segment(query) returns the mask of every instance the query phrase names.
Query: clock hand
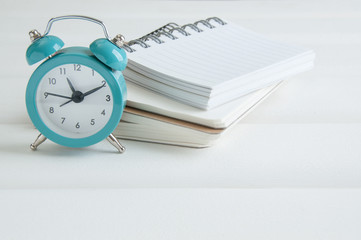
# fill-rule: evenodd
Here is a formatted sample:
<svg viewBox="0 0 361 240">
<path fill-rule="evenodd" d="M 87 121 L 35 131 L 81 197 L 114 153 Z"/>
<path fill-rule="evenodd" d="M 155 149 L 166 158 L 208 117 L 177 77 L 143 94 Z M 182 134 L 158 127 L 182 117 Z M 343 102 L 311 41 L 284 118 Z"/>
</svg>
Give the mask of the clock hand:
<svg viewBox="0 0 361 240">
<path fill-rule="evenodd" d="M 60 107 L 61 107 L 73 101 L 72 99 L 60 105 Z"/>
<path fill-rule="evenodd" d="M 45 97 L 49 96 L 48 95 L 64 98 L 71 99 L 71 97 L 66 96 L 52 93 L 46 92 L 44 92 Z"/>
<path fill-rule="evenodd" d="M 70 100 L 60 105 L 60 107 L 61 107 L 73 101 L 73 102 L 78 103 L 82 102 L 85 96 L 89 95 L 95 92 L 104 87 L 106 83 L 104 81 L 104 84 L 100 86 L 95 88 L 88 91 L 83 94 L 82 92 L 78 91 L 74 91 L 71 98 L 69 98 Z M 68 78 L 69 85 L 71 85 L 71 84 Z"/>
<path fill-rule="evenodd" d="M 81 92 L 79 91 L 75 91 L 72 95 L 69 101 L 66 102 L 60 105 L 60 107 L 61 107 L 73 101 L 73 102 L 78 103 L 82 102 L 84 98 L 85 95 Z"/>
<path fill-rule="evenodd" d="M 104 84 L 100 86 L 88 91 L 83 94 L 84 97 L 93 93 L 99 90 L 105 86 L 105 82 Z"/>
<path fill-rule="evenodd" d="M 73 93 L 76 91 L 73 86 L 69 78 L 67 78 L 67 83 L 68 81 L 69 86 Z"/>
<path fill-rule="evenodd" d="M 73 96 L 68 98 L 72 100 L 70 100 L 60 105 L 60 107 L 61 107 L 73 101 L 78 103 L 82 101 L 84 97 L 82 93 L 78 91 L 76 91 L 73 85 L 68 77 L 67 78 L 66 77 L 67 81 L 67 82 L 73 94 L 71 95 Z"/>
</svg>

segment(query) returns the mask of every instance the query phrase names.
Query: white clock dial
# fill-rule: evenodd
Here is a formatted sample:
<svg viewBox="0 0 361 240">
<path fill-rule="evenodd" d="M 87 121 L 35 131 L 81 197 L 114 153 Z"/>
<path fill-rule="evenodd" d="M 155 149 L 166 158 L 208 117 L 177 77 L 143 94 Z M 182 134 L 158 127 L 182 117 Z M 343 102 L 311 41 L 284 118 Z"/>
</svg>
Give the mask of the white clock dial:
<svg viewBox="0 0 361 240">
<path fill-rule="evenodd" d="M 36 95 L 36 104 L 39 115 L 45 125 L 54 132 L 62 136 L 72 138 L 82 138 L 92 136 L 105 127 L 111 116 L 113 109 L 113 96 L 110 88 L 104 78 L 95 70 L 84 65 L 78 64 L 65 64 L 54 68 L 45 74 L 39 83 Z"/>
</svg>

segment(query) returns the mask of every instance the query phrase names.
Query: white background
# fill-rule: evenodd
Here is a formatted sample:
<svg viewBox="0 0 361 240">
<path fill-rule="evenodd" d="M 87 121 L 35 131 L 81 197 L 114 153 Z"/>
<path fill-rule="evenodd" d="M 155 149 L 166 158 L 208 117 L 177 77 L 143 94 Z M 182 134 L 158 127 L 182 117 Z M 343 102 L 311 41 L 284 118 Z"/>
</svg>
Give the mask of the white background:
<svg viewBox="0 0 361 240">
<path fill-rule="evenodd" d="M 42 1 L 9 1 L 1 4 L 0 15 L 1 36 L 0 43 L 1 116 L 0 121 L 0 239 L 239 239 L 360 239 L 361 235 L 361 143 L 361 4 L 356 1 L 266 1 L 198 2 L 184 1 L 167 2 L 73 1 L 65 0 L 60 2 Z M 314 70 L 294 77 L 281 86 L 275 93 L 238 124 L 213 148 L 193 149 L 122 140 L 128 151 L 122 155 L 116 154 L 112 146 L 106 142 L 82 149 L 65 148 L 48 141 L 42 144 L 37 152 L 31 152 L 28 146 L 38 134 L 31 124 L 26 112 L 24 95 L 28 79 L 35 67 L 26 65 L 25 52 L 30 42 L 27 34 L 33 27 L 43 33 L 49 18 L 68 14 L 88 15 L 103 20 L 112 36 L 121 32 L 129 41 L 171 21 L 183 24 L 213 16 L 224 18 L 273 38 L 313 48 L 316 53 L 316 65 Z M 80 45 L 86 46 L 103 34 L 99 26 L 81 22 L 59 22 L 54 25 L 51 33 L 62 38 L 67 46 Z"/>
</svg>

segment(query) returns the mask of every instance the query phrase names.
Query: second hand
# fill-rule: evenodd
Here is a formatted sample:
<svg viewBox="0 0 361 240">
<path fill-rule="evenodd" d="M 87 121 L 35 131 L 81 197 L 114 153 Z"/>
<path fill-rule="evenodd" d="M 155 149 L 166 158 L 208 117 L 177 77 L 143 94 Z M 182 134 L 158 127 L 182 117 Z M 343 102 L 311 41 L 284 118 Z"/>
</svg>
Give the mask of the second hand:
<svg viewBox="0 0 361 240">
<path fill-rule="evenodd" d="M 46 92 L 45 91 L 44 96 L 47 97 L 48 95 L 64 98 L 71 99 L 71 97 L 66 96 L 58 94 Z"/>
</svg>

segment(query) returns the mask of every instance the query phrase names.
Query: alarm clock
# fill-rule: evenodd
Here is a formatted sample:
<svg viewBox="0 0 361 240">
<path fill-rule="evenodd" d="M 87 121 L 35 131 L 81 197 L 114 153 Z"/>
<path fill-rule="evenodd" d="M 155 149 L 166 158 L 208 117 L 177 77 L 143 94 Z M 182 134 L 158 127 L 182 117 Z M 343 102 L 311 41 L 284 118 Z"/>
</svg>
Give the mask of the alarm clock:
<svg viewBox="0 0 361 240">
<path fill-rule="evenodd" d="M 125 81 L 121 71 L 125 69 L 127 62 L 126 52 L 121 48 L 125 38 L 120 34 L 111 40 L 104 24 L 99 20 L 84 16 L 70 15 L 50 19 L 43 35 L 33 29 L 29 34 L 32 41 L 26 52 L 26 60 L 30 66 L 45 59 L 36 69 L 30 77 L 26 90 L 26 106 L 30 118 L 40 134 L 30 146 L 31 150 L 36 150 L 39 145 L 47 139 L 64 146 L 79 148 L 92 145 L 106 139 L 122 153 L 125 149 L 112 133 L 120 121 L 126 102 L 127 91 Z M 69 19 L 86 20 L 102 26 L 105 37 L 98 39 L 91 43 L 89 47 L 73 47 L 63 48 L 64 44 L 62 40 L 56 36 L 48 35 L 54 22 Z"/>
</svg>

